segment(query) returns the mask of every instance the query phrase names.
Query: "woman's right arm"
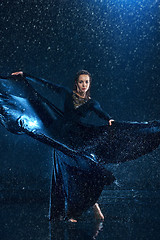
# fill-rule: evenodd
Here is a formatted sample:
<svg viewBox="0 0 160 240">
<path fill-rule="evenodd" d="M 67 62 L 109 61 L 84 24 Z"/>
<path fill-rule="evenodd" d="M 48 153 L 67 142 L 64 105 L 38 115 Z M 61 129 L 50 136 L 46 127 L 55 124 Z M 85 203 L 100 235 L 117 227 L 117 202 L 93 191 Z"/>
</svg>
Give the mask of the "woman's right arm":
<svg viewBox="0 0 160 240">
<path fill-rule="evenodd" d="M 17 72 L 15 72 L 10 75 L 20 75 L 26 78 L 26 79 L 31 81 L 42 85 L 43 86 L 48 87 L 46 88 L 50 89 L 55 92 L 60 94 L 65 93 L 70 91 L 66 88 L 62 86 L 57 84 L 53 84 L 53 83 L 41 78 L 34 77 L 21 71 Z"/>
</svg>

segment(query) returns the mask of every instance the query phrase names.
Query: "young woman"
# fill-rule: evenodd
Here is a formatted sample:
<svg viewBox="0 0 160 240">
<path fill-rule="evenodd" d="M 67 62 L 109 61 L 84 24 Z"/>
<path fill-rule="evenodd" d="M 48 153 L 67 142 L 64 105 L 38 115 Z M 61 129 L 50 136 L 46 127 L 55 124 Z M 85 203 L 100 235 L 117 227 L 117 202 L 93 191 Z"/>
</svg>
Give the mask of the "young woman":
<svg viewBox="0 0 160 240">
<path fill-rule="evenodd" d="M 94 111 L 99 117 L 104 119 L 106 120 L 106 124 L 111 126 L 114 120 L 106 113 L 102 110 L 99 103 L 95 101 L 91 100 L 90 94 L 91 84 L 91 76 L 89 72 L 85 70 L 80 70 L 76 75 L 73 90 L 73 92 L 69 92 L 63 87 L 61 87 L 57 85 L 51 84 L 51 89 L 59 93 L 63 96 L 62 92 L 66 92 L 65 96 L 66 94 L 64 104 L 65 108 L 64 111 L 65 115 L 64 118 L 68 119 L 66 120 L 72 121 L 81 122 L 81 118 L 86 116 L 90 111 Z M 104 218 L 99 206 L 96 202 L 93 207 L 94 213 L 96 219 L 103 220 Z M 22 71 L 18 72 L 12 73 L 12 75 L 19 75 L 23 76 L 24 75 Z M 78 221 L 70 217 L 69 221 L 74 222 Z M 52 186 L 52 191 L 54 191 L 54 186 Z M 72 102 L 74 104 L 71 104 L 71 100 Z M 27 78 L 27 74 L 25 74 L 26 76 Z M 51 201 L 52 203 L 52 198 Z"/>
<path fill-rule="evenodd" d="M 53 169 L 52 185 L 50 209 L 50 220 L 67 216 L 72 222 L 91 206 L 94 206 L 96 217 L 102 219 L 104 218 L 97 204 L 96 203 L 105 185 L 111 184 L 115 179 L 111 172 L 107 171 L 104 165 L 111 163 L 123 162 L 137 158 L 152 151 L 158 147 L 160 143 L 160 121 L 156 121 L 140 123 L 136 122 L 113 122 L 112 118 L 102 110 L 98 102 L 94 101 L 90 96 L 91 79 L 90 74 L 86 71 L 82 70 L 76 75 L 74 89 L 71 91 L 64 87 L 54 84 L 43 79 L 36 78 L 22 72 L 13 73 L 13 76 L 4 77 L 0 77 L 0 123 L 9 131 L 15 134 L 26 134 L 39 141 L 50 146 L 54 149 L 53 160 L 54 164 Z M 54 93 L 57 92 L 63 101 L 63 109 L 58 108 L 56 104 L 52 101 L 38 92 L 31 82 L 36 82 L 45 88 L 45 93 L 48 88 Z M 94 112 L 107 123 L 102 126 L 96 126 L 83 121 L 88 113 Z"/>
</svg>

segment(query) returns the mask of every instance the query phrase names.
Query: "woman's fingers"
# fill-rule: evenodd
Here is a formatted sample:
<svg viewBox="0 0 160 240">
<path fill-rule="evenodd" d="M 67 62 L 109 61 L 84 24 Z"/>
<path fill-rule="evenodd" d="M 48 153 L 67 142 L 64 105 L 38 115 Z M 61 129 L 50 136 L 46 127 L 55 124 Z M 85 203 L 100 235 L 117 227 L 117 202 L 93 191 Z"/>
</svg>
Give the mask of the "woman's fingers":
<svg viewBox="0 0 160 240">
<path fill-rule="evenodd" d="M 114 121 L 115 120 L 111 119 L 110 118 L 109 122 L 110 127 Z"/>
<path fill-rule="evenodd" d="M 15 72 L 10 75 L 19 75 L 23 76 L 23 72 L 21 71 L 17 72 Z"/>
</svg>

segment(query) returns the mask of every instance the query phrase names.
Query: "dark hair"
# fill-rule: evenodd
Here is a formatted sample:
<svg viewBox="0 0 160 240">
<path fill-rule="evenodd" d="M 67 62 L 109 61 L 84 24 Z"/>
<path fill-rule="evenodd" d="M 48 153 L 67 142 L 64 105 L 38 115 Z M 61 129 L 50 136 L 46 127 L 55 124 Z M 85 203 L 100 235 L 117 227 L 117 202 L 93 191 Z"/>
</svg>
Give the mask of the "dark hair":
<svg viewBox="0 0 160 240">
<path fill-rule="evenodd" d="M 91 74 L 86 70 L 81 70 L 77 72 L 75 78 L 74 86 L 73 87 L 73 91 L 77 91 L 77 87 L 78 81 L 80 75 L 88 75 L 90 80 L 90 84 L 89 88 L 86 93 L 86 96 L 89 100 L 90 96 L 90 92 L 92 77 L 91 79 Z"/>
</svg>

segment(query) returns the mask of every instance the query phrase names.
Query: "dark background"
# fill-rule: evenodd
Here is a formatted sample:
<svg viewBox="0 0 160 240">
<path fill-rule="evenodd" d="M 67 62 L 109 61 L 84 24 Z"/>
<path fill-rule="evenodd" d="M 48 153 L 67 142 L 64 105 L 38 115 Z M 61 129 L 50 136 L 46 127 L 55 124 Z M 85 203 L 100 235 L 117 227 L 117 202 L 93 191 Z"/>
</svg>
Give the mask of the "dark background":
<svg viewBox="0 0 160 240">
<path fill-rule="evenodd" d="M 45 78 L 49 80 L 72 88 L 75 74 L 79 69 L 87 69 L 92 75 L 93 80 L 92 89 L 92 97 L 100 102 L 103 108 L 117 121 L 148 121 L 160 118 L 160 63 L 160 38 L 159 34 L 160 8 L 157 0 L 82 0 L 36 0 L 32 1 L 26 0 L 14 0 L 10 1 L 0 0 L 0 17 L 1 21 L 0 36 L 0 75 L 7 75 L 15 71 L 22 70 L 35 76 Z M 17 136 L 8 132 L 0 126 L 0 184 L 1 196 L 3 200 L 8 199 L 30 199 L 30 192 L 35 193 L 33 200 L 46 198 L 49 194 L 49 187 L 52 163 L 50 148 L 26 136 Z M 130 162 L 114 166 L 110 165 L 109 169 L 113 171 L 121 186 L 112 185 L 110 189 L 148 189 L 155 190 L 159 189 L 160 166 L 159 161 L 160 151 L 157 150 L 151 154 Z"/>
</svg>

